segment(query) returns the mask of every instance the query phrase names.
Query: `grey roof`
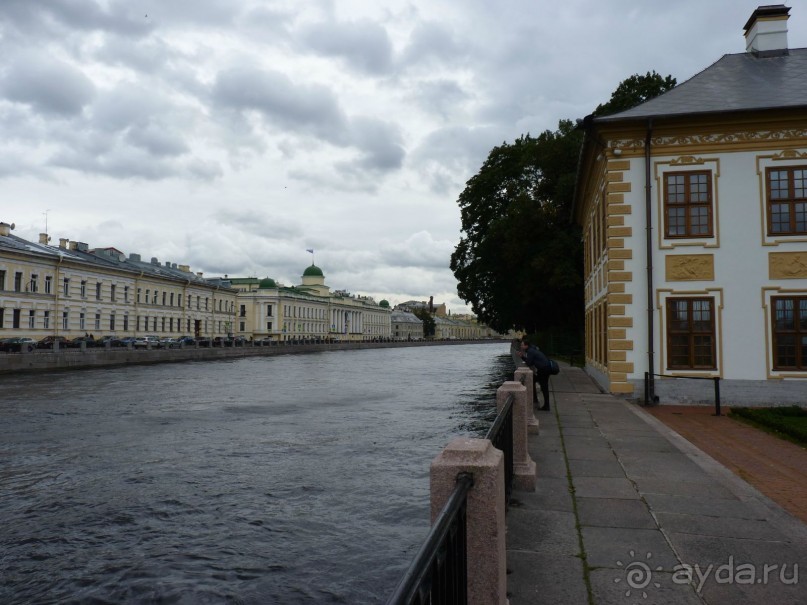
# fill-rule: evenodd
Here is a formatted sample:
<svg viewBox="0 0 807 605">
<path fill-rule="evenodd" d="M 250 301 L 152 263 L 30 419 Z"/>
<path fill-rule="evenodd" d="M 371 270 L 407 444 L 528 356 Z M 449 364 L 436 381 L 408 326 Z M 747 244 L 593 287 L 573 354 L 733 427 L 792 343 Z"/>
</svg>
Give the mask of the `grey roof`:
<svg viewBox="0 0 807 605">
<path fill-rule="evenodd" d="M 60 257 L 67 260 L 97 267 L 107 268 L 112 267 L 118 270 L 135 274 L 144 274 L 165 279 L 187 282 L 210 287 L 232 288 L 231 282 L 219 278 L 208 279 L 188 271 L 183 271 L 173 263 L 166 263 L 160 264 L 155 258 L 148 262 L 139 260 L 139 255 L 131 255 L 127 257 L 122 253 L 113 248 L 105 248 L 80 250 L 60 247 L 32 242 L 11 234 L 7 236 L 0 236 L 0 250 L 6 249 L 26 254 L 33 254 L 49 257 L 55 260 Z"/>
<path fill-rule="evenodd" d="M 690 79 L 664 94 L 626 111 L 593 119 L 598 123 L 603 123 L 655 117 L 669 117 L 756 110 L 792 108 L 807 108 L 807 48 L 789 50 L 787 54 L 761 57 L 751 53 L 731 54 L 725 55 L 712 65 Z"/>
<path fill-rule="evenodd" d="M 396 309 L 391 312 L 391 323 L 413 323 L 422 324 L 422 320 L 413 314 L 412 313 Z"/>
</svg>

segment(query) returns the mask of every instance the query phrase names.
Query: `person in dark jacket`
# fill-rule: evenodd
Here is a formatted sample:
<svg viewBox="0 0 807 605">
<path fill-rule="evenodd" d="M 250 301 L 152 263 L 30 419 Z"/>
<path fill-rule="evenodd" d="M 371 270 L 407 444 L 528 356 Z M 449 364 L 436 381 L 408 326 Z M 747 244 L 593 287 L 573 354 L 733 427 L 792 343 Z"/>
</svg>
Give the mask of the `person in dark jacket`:
<svg viewBox="0 0 807 605">
<path fill-rule="evenodd" d="M 548 358 L 540 350 L 537 346 L 531 344 L 525 336 L 521 342 L 520 350 L 522 359 L 528 367 L 530 367 L 543 395 L 544 405 L 539 409 L 545 411 L 550 411 L 549 392 L 549 386 L 550 364 Z M 537 403 L 537 388 L 533 387 L 533 403 Z"/>
</svg>

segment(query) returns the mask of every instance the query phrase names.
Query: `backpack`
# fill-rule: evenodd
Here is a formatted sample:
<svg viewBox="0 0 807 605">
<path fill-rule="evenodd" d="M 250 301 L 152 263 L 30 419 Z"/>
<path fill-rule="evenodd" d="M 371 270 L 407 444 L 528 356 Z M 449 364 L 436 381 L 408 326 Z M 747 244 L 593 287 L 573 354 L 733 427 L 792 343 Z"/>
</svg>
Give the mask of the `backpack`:
<svg viewBox="0 0 807 605">
<path fill-rule="evenodd" d="M 549 371 L 550 375 L 556 375 L 560 373 L 560 369 L 559 364 L 555 361 L 551 359 L 548 360 L 549 364 Z"/>
</svg>

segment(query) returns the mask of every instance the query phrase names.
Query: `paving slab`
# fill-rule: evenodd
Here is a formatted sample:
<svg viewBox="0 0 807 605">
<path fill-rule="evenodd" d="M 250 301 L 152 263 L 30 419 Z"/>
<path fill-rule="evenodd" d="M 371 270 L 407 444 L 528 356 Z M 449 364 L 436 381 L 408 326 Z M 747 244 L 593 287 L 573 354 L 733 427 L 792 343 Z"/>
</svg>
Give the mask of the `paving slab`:
<svg viewBox="0 0 807 605">
<path fill-rule="evenodd" d="M 794 565 L 807 570 L 807 527 L 712 458 L 639 407 L 623 399 L 602 393 L 582 370 L 566 366 L 551 381 L 553 407 L 550 412 L 536 412 L 542 429 L 529 437 L 529 451 L 536 465 L 536 492 L 514 491 L 508 514 L 508 591 L 511 605 L 526 603 L 613 604 L 637 603 L 733 605 L 737 603 L 807 603 L 806 577 L 799 588 Z"/>
</svg>

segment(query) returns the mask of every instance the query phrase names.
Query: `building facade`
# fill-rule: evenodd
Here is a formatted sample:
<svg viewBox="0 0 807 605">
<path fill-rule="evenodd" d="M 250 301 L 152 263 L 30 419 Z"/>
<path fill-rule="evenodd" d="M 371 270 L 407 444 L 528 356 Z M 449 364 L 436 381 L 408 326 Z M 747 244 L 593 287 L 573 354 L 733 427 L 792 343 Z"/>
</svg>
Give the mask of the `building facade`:
<svg viewBox="0 0 807 605">
<path fill-rule="evenodd" d="M 103 335 L 122 337 L 143 335 L 213 337 L 232 333 L 235 315 L 236 291 L 224 280 L 205 280 L 202 275 L 192 273 L 188 266 L 160 262 L 155 257 L 145 263 L 138 254 L 127 255 L 114 248 L 91 248 L 85 243 L 61 239 L 58 246 L 51 245 L 47 234 L 41 234 L 38 242 L 30 242 L 12 235 L 13 225 L 0 222 L 0 337 L 21 336 L 40 340 L 48 335 L 70 338 L 92 334 L 97 338 Z"/>
<path fill-rule="evenodd" d="M 739 404 L 803 403 L 807 377 L 807 77 L 807 49 L 787 49 L 788 8 L 778 5 L 758 8 L 745 25 L 747 53 L 726 56 L 688 81 L 658 97 L 629 110 L 609 116 L 586 118 L 575 202 L 575 217 L 585 233 L 586 368 L 609 392 L 641 396 L 648 373 L 652 394 L 664 401 L 691 402 L 713 401 L 712 382 L 676 377 L 720 378 L 723 400 Z"/>
<path fill-rule="evenodd" d="M 238 291 L 236 333 L 250 338 L 278 341 L 315 340 L 356 341 L 369 341 L 389 338 L 391 333 L 391 310 L 387 301 L 383 300 L 377 303 L 370 297 L 352 295 L 344 290 L 331 291 L 320 268 L 312 264 L 304 270 L 300 285 L 288 287 L 280 285 L 272 278 L 230 278 L 230 282 Z"/>
</svg>

